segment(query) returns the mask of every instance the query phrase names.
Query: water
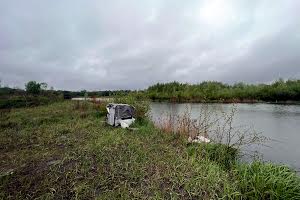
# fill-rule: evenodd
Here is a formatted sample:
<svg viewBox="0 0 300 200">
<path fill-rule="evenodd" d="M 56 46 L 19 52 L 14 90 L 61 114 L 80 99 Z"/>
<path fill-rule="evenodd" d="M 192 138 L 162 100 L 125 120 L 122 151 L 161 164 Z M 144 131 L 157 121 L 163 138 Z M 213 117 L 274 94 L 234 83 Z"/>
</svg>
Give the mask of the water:
<svg viewBox="0 0 300 200">
<path fill-rule="evenodd" d="M 261 154 L 264 160 L 288 165 L 298 171 L 300 170 L 300 105 L 285 105 L 263 104 L 235 104 L 237 110 L 234 119 L 234 126 L 244 125 L 251 126 L 258 132 L 260 132 L 265 136 L 272 139 L 265 144 L 270 147 L 260 146 L 254 146 Z M 192 103 L 194 104 L 186 103 L 182 104 L 160 103 L 151 103 L 151 115 L 153 120 L 157 120 L 162 116 L 167 114 L 182 115 L 188 108 L 191 112 L 191 118 L 196 119 L 199 115 L 202 106 L 207 106 L 208 110 L 221 111 L 229 112 L 232 108 L 233 104 L 204 104 Z"/>
</svg>

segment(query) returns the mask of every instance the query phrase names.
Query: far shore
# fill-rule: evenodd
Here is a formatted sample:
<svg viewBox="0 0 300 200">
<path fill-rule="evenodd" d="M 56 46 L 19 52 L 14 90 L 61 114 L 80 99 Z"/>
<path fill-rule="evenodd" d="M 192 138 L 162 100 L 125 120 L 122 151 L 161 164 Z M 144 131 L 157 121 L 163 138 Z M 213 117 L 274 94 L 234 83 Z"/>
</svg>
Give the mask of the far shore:
<svg viewBox="0 0 300 200">
<path fill-rule="evenodd" d="M 232 104 L 236 103 L 247 104 L 270 104 L 289 105 L 300 105 L 300 101 L 289 101 L 291 100 L 285 101 L 270 101 L 252 100 L 235 100 L 237 99 L 231 100 L 180 100 L 158 99 L 154 99 L 150 100 L 153 102 L 157 102 L 174 103 L 213 103 Z"/>
<path fill-rule="evenodd" d="M 77 98 L 73 98 L 70 100 L 77 101 L 83 101 L 85 100 L 89 101 L 104 102 L 109 102 L 114 100 L 114 98 L 110 97 L 99 97 L 95 98 L 85 97 L 87 98 L 83 97 L 75 97 Z"/>
<path fill-rule="evenodd" d="M 156 102 L 173 103 L 213 103 L 232 104 L 236 103 L 247 104 L 270 104 L 289 105 L 300 105 L 300 101 L 294 101 L 290 100 L 284 101 L 268 101 L 256 100 L 246 99 L 242 100 L 238 99 L 224 100 L 189 100 L 167 99 L 151 99 L 152 102 Z M 96 98 L 88 97 L 76 97 L 71 99 L 71 100 L 76 101 L 81 101 L 88 100 L 86 101 L 106 102 L 111 102 L 116 98 L 114 97 L 94 97 Z"/>
</svg>

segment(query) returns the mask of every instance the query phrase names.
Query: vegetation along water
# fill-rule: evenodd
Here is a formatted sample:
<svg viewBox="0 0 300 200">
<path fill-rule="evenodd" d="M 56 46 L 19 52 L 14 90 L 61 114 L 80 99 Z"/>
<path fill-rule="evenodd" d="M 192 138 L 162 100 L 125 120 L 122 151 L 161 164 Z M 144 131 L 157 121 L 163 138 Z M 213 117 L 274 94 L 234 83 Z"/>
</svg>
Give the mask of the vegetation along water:
<svg viewBox="0 0 300 200">
<path fill-rule="evenodd" d="M 239 152 L 229 146 L 218 144 L 189 144 L 184 135 L 164 131 L 155 127 L 144 115 L 147 111 L 148 106 L 146 101 L 139 102 L 129 97 L 117 100 L 120 102 L 131 103 L 136 106 L 138 119 L 133 130 L 109 127 L 104 122 L 105 108 L 103 104 L 99 103 L 64 101 L 37 107 L 2 110 L 0 124 L 1 131 L 0 150 L 0 199 L 31 199 L 35 198 L 46 199 L 88 199 L 92 198 L 105 199 L 114 199 L 118 198 L 127 199 L 159 199 L 163 198 L 172 199 L 180 198 L 189 199 L 291 199 L 300 199 L 300 179 L 293 170 L 285 166 L 257 161 L 250 164 L 240 163 L 237 157 Z"/>
<path fill-rule="evenodd" d="M 147 93 L 150 98 L 154 100 L 166 101 L 185 102 L 225 102 L 223 103 L 238 102 L 252 103 L 259 102 L 279 102 L 283 103 L 286 102 L 290 103 L 295 102 L 299 102 L 300 98 L 300 80 L 291 80 L 285 81 L 281 79 L 270 84 L 247 84 L 242 82 L 231 85 L 219 82 L 211 81 L 207 81 L 197 84 L 186 84 L 177 82 L 167 83 L 158 83 L 148 88 Z"/>
</svg>

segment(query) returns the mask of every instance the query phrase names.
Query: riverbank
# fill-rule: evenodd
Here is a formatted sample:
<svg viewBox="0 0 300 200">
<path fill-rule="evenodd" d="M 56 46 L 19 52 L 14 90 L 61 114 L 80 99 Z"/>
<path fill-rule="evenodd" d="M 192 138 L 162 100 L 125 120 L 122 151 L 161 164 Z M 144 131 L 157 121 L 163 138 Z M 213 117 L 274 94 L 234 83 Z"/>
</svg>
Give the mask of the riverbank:
<svg viewBox="0 0 300 200">
<path fill-rule="evenodd" d="M 238 99 L 220 100 L 206 100 L 188 99 L 150 99 L 154 102 L 176 103 L 214 103 L 233 104 L 237 103 L 246 104 L 260 104 L 258 103 L 265 104 L 269 104 L 288 105 L 300 105 L 300 101 L 290 101 L 292 100 L 284 101 L 266 101 L 250 99 L 244 99 L 242 100 Z"/>
<path fill-rule="evenodd" d="M 30 108 L 15 109 L 1 114 L 0 127 L 0 160 L 0 199 L 23 199 L 27 198 L 56 199 L 89 199 L 93 198 L 106 199 L 159 199 L 163 198 L 200 199 L 234 198 L 239 199 L 264 199 L 277 198 L 281 199 L 300 198 L 300 179 L 294 172 L 286 167 L 257 162 L 251 165 L 238 163 L 235 153 L 225 154 L 224 147 L 220 145 L 190 145 L 180 135 L 168 134 L 154 127 L 152 123 L 145 119 L 139 119 L 134 131 L 125 129 L 109 127 L 103 122 L 105 113 L 100 110 L 99 105 L 81 101 L 79 105 L 71 101 L 65 101 L 45 106 Z"/>
</svg>

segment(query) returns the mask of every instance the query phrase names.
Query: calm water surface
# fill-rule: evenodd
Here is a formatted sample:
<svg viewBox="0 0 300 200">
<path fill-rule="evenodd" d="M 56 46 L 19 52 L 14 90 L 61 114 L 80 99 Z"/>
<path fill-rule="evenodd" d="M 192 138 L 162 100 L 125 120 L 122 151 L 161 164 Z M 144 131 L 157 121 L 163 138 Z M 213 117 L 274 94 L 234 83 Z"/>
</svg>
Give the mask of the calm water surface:
<svg viewBox="0 0 300 200">
<path fill-rule="evenodd" d="M 260 132 L 265 136 L 274 140 L 266 142 L 269 147 L 260 146 L 255 148 L 262 154 L 264 160 L 273 162 L 286 164 L 298 171 L 300 170 L 300 105 L 284 105 L 262 104 L 236 104 L 237 110 L 234 119 L 234 126 L 244 125 L 251 126 L 258 132 Z M 209 110 L 220 111 L 231 111 L 233 104 L 204 104 L 190 103 L 182 104 L 160 103 L 151 103 L 151 115 L 153 120 L 157 120 L 162 116 L 168 114 L 182 115 L 187 109 L 191 110 L 191 118 L 196 119 L 199 115 L 202 106 L 206 106 Z"/>
</svg>

